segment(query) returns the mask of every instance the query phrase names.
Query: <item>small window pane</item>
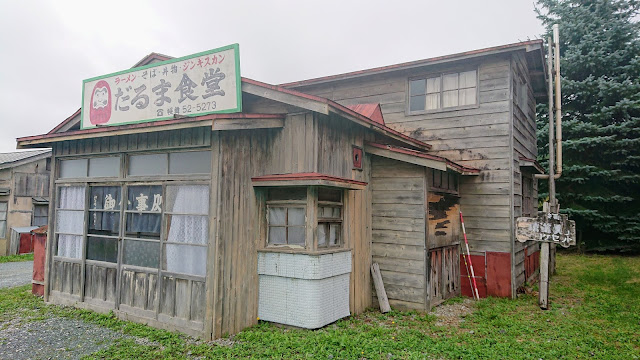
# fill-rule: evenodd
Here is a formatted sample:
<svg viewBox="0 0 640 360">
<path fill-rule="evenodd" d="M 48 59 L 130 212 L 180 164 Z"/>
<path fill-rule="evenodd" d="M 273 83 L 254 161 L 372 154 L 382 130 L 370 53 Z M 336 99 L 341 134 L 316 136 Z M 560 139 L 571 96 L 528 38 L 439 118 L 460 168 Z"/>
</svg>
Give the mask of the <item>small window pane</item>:
<svg viewBox="0 0 640 360">
<path fill-rule="evenodd" d="M 436 188 L 440 188 L 442 184 L 442 171 L 437 170 L 433 170 L 433 184 L 432 186 Z"/>
<path fill-rule="evenodd" d="M 270 226 L 269 229 L 269 243 L 272 244 L 285 244 L 286 242 L 286 232 L 285 227 L 274 227 Z"/>
<path fill-rule="evenodd" d="M 306 194 L 307 190 L 306 187 L 289 187 L 287 188 L 273 188 L 269 189 L 268 196 L 268 200 L 306 200 Z"/>
<path fill-rule="evenodd" d="M 451 107 L 458 106 L 458 93 L 457 89 L 452 91 L 447 91 L 443 92 L 443 107 Z"/>
<path fill-rule="evenodd" d="M 87 259 L 92 260 L 102 261 L 115 263 L 117 262 L 118 244 L 118 240 L 116 239 L 105 238 L 95 237 L 87 237 Z"/>
<path fill-rule="evenodd" d="M 124 240 L 123 259 L 124 264 L 153 268 L 157 268 L 159 261 L 159 251 L 160 247 L 159 242 L 153 241 L 140 241 Z"/>
<path fill-rule="evenodd" d="M 146 211 L 161 212 L 162 208 L 162 186 L 158 185 L 151 185 L 147 186 L 131 186 L 128 190 L 128 197 L 127 210 L 140 211 L 138 212 Z"/>
<path fill-rule="evenodd" d="M 327 224 L 318 224 L 317 230 L 318 236 L 318 246 L 326 246 L 327 242 L 327 233 L 326 235 L 327 228 Z"/>
<path fill-rule="evenodd" d="M 6 236 L 6 220 L 0 220 L 0 238 L 5 238 Z"/>
<path fill-rule="evenodd" d="M 119 210 L 121 205 L 121 188 L 118 186 L 95 186 L 90 188 L 90 209 L 107 210 Z"/>
<path fill-rule="evenodd" d="M 417 79 L 419 80 L 414 80 L 410 81 L 410 95 L 412 96 L 425 94 L 425 79 Z"/>
<path fill-rule="evenodd" d="M 448 185 L 449 190 L 456 191 L 457 191 L 457 176 L 453 174 L 449 174 L 449 187 Z"/>
<path fill-rule="evenodd" d="M 305 223 L 305 209 L 303 208 L 289 208 L 288 211 L 288 224 L 286 225 L 304 225 Z"/>
<path fill-rule="evenodd" d="M 410 111 L 420 111 L 425 109 L 425 102 L 426 98 L 424 94 L 419 96 L 414 96 L 410 98 Z"/>
<path fill-rule="evenodd" d="M 299 245 L 304 246 L 305 244 L 305 228 L 303 227 L 289 227 L 288 230 L 288 244 L 295 245 Z"/>
<path fill-rule="evenodd" d="M 169 153 L 169 174 L 207 174 L 211 173 L 211 151 L 202 151 L 198 152 L 185 152 Z"/>
<path fill-rule="evenodd" d="M 172 272 L 200 276 L 205 276 L 206 272 L 207 255 L 206 248 L 186 245 L 166 244 L 165 247 L 165 255 L 166 261 L 164 266 L 167 271 Z"/>
<path fill-rule="evenodd" d="M 128 213 L 126 220 L 126 237 L 145 238 L 149 238 L 154 239 L 159 238 L 161 226 L 161 214 L 153 214 L 145 213 L 141 214 L 137 213 Z"/>
<path fill-rule="evenodd" d="M 119 234 L 120 222 L 120 213 L 108 211 L 109 212 L 90 212 L 89 217 L 89 233 L 93 234 L 110 235 L 116 236 Z"/>
<path fill-rule="evenodd" d="M 59 234 L 58 237 L 57 252 L 57 256 L 65 257 L 70 258 L 80 259 L 82 255 L 81 247 L 82 241 L 82 236 L 69 235 Z"/>
<path fill-rule="evenodd" d="M 74 209 L 83 210 L 85 207 L 85 187 L 81 186 L 74 186 L 70 187 L 60 187 L 60 196 L 58 200 L 58 207 L 61 209 Z"/>
<path fill-rule="evenodd" d="M 6 202 L 0 202 L 0 211 L 7 211 L 8 207 L 8 203 Z"/>
<path fill-rule="evenodd" d="M 427 89 L 426 89 L 428 94 L 437 93 L 441 92 L 440 91 L 440 77 L 436 77 L 438 78 L 433 78 L 427 79 Z"/>
<path fill-rule="evenodd" d="M 440 106 L 440 93 L 437 93 L 433 94 L 427 95 L 426 100 L 426 110 L 431 110 L 438 109 Z"/>
<path fill-rule="evenodd" d="M 179 186 L 166 186 L 166 210 L 170 212 L 186 214 L 198 214 L 207 215 L 209 211 L 209 185 L 181 185 Z"/>
<path fill-rule="evenodd" d="M 318 200 L 321 201 L 342 202 L 342 190 L 329 188 L 319 188 L 318 193 Z"/>
<path fill-rule="evenodd" d="M 477 80 L 476 72 L 474 69 L 473 71 L 469 71 L 460 73 L 460 75 L 459 84 L 460 88 L 467 88 L 476 87 L 476 78 Z"/>
<path fill-rule="evenodd" d="M 209 230 L 208 225 L 208 216 L 190 215 L 167 215 L 167 241 L 172 242 L 207 245 L 208 235 Z"/>
<path fill-rule="evenodd" d="M 269 210 L 269 225 L 285 225 L 286 221 L 286 208 L 281 207 L 275 208 L 277 207 L 270 207 Z"/>
<path fill-rule="evenodd" d="M 471 105 L 476 104 L 476 88 L 470 88 L 468 89 L 460 90 L 459 95 L 459 105 Z"/>
<path fill-rule="evenodd" d="M 56 218 L 56 232 L 62 233 L 82 235 L 83 234 L 84 212 L 80 211 L 58 210 Z"/>
<path fill-rule="evenodd" d="M 83 178 L 87 176 L 88 159 L 76 159 L 72 160 L 60 160 L 60 178 Z"/>
<path fill-rule="evenodd" d="M 89 159 L 89 177 L 118 177 L 120 170 L 120 157 L 100 157 L 98 158 L 93 158 Z"/>
<path fill-rule="evenodd" d="M 144 175 L 163 175 L 167 174 L 167 169 L 168 165 L 167 154 L 148 154 L 146 155 L 134 155 L 129 157 L 129 175 L 139 176 Z"/>
<path fill-rule="evenodd" d="M 458 89 L 458 75 L 459 74 L 456 73 L 452 74 L 447 74 L 443 76 L 443 91 L 451 90 L 455 90 Z"/>
<path fill-rule="evenodd" d="M 338 245 L 340 242 L 341 228 L 340 224 L 330 224 L 329 246 Z"/>
</svg>

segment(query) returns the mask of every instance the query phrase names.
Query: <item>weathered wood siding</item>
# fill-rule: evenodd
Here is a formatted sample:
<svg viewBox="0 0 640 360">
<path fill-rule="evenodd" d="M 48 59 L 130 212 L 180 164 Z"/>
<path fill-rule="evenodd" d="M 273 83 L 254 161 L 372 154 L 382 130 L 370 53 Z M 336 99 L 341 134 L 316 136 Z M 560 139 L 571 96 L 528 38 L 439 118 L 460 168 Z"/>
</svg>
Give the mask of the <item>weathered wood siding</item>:
<svg viewBox="0 0 640 360">
<path fill-rule="evenodd" d="M 367 161 L 363 171 L 353 170 L 351 159 L 352 145 L 362 146 L 364 130 L 356 128 L 344 120 L 308 113 L 287 116 L 283 129 L 270 129 L 247 131 L 226 131 L 218 133 L 219 140 L 214 140 L 214 154 L 219 151 L 220 164 L 219 177 L 214 183 L 219 182 L 221 191 L 219 202 L 220 226 L 216 251 L 216 293 L 214 315 L 214 337 L 235 333 L 257 322 L 258 292 L 257 251 L 264 246 L 259 227 L 259 201 L 251 182 L 252 177 L 271 174 L 308 172 L 315 172 L 364 181 L 368 181 Z M 350 307 L 352 313 L 359 313 L 371 304 L 371 289 L 369 272 L 370 258 L 369 234 L 370 226 L 369 193 L 364 191 L 348 191 L 345 200 L 345 237 L 345 245 L 353 250 Z M 219 150 L 215 149 L 219 141 Z"/>
<path fill-rule="evenodd" d="M 460 189 L 461 200 L 460 205 L 465 217 L 471 252 L 511 252 L 511 228 L 512 216 L 511 211 L 512 160 L 510 119 L 511 105 L 511 55 L 484 57 L 482 61 L 474 60 L 365 76 L 354 79 L 297 87 L 300 91 L 326 97 L 345 105 L 377 102 L 381 104 L 382 111 L 387 125 L 433 145 L 433 152 L 465 165 L 482 169 L 480 176 L 466 176 L 461 178 Z M 477 107 L 463 110 L 447 110 L 411 116 L 406 112 L 408 77 L 442 72 L 475 69 L 479 71 L 479 103 Z"/>
<path fill-rule="evenodd" d="M 513 188 L 514 192 L 513 211 L 513 217 L 516 218 L 523 215 L 523 206 L 522 181 L 523 173 L 519 165 L 519 157 L 525 157 L 531 159 L 537 159 L 536 114 L 536 103 L 530 83 L 529 73 L 527 69 L 527 61 L 523 54 L 514 54 L 511 63 L 512 72 L 513 138 Z M 514 252 L 513 269 L 515 290 L 525 283 L 525 247 L 529 255 L 539 250 L 539 244 L 533 241 L 522 243 L 515 241 L 514 246 Z M 537 200 L 537 182 L 534 178 L 532 199 Z"/>
<path fill-rule="evenodd" d="M 381 157 L 372 156 L 371 186 L 372 190 L 372 261 L 379 264 L 388 299 L 391 306 L 398 309 L 413 309 L 424 310 L 428 309 L 426 289 L 425 237 L 426 225 L 425 221 L 426 211 L 425 167 L 423 167 Z"/>
</svg>

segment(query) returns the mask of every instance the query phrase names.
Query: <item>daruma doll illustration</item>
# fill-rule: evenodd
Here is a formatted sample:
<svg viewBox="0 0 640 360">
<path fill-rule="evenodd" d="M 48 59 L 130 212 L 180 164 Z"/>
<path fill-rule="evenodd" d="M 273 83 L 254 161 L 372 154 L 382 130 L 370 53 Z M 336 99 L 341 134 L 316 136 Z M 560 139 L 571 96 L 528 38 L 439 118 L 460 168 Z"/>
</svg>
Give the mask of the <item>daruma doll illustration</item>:
<svg viewBox="0 0 640 360">
<path fill-rule="evenodd" d="M 109 121 L 111 114 L 111 90 L 108 83 L 102 79 L 101 81 L 97 82 L 92 92 L 90 108 L 90 120 L 91 124 L 95 125 L 107 123 Z"/>
</svg>

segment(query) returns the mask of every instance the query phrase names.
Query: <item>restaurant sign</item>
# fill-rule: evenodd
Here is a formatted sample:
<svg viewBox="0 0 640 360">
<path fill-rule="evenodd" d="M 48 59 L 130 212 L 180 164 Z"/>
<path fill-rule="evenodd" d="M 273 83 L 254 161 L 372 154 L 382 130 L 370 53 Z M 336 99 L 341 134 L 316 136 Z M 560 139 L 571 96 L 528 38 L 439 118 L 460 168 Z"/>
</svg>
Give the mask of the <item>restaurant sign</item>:
<svg viewBox="0 0 640 360">
<path fill-rule="evenodd" d="M 241 81 L 239 65 L 239 44 L 233 44 L 228 46 L 184 57 L 161 62 L 89 79 L 83 81 L 83 92 L 81 122 L 82 129 L 164 120 L 178 117 L 203 115 L 213 113 L 230 113 L 242 111 L 241 94 Z"/>
</svg>

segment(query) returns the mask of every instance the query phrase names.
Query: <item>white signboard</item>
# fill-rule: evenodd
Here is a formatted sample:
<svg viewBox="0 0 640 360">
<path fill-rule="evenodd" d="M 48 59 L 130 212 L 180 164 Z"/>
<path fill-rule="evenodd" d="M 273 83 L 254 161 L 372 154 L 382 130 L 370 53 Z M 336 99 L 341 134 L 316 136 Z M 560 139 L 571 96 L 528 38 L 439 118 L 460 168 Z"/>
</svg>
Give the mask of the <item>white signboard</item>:
<svg viewBox="0 0 640 360">
<path fill-rule="evenodd" d="M 568 247 L 575 244 L 576 238 L 575 221 L 568 219 L 567 215 L 563 214 L 559 214 L 542 212 L 538 212 L 538 216 L 534 218 L 524 217 L 517 218 L 516 225 L 516 239 L 521 242 L 534 241 L 556 243 L 564 247 Z"/>
<path fill-rule="evenodd" d="M 238 43 L 229 46 L 181 58 L 166 61 L 85 80 L 83 84 L 83 93 L 81 123 L 82 129 L 171 119 L 177 116 L 195 116 L 213 113 L 229 113 L 242 111 L 241 96 L 241 81 L 239 67 L 239 54 Z"/>
</svg>

